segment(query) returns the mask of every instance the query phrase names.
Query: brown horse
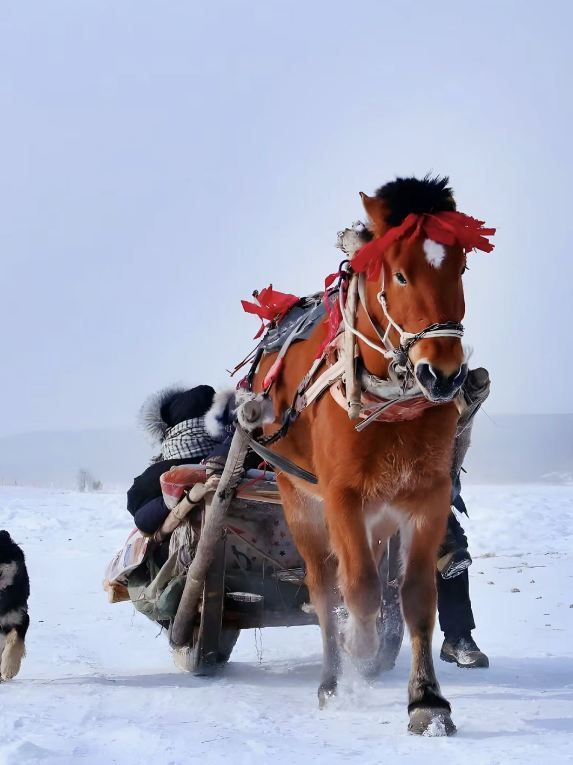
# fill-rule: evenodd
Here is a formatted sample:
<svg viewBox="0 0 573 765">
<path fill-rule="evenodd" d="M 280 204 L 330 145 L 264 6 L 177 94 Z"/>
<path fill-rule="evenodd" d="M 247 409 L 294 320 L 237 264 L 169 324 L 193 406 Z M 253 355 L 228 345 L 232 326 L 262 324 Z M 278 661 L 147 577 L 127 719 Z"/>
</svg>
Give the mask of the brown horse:
<svg viewBox="0 0 573 765">
<path fill-rule="evenodd" d="M 340 665 L 337 616 L 340 592 L 348 615 L 342 641 L 345 650 L 357 660 L 368 661 L 379 651 L 378 621 L 381 601 L 380 560 L 390 535 L 400 531 L 403 563 L 402 608 L 411 637 L 412 659 L 409 693 L 410 732 L 425 733 L 430 728 L 449 735 L 455 731 L 449 704 L 440 691 L 433 665 L 431 646 L 436 607 L 436 556 L 450 511 L 452 451 L 458 416 L 455 400 L 467 373 L 461 340 L 464 305 L 462 275 L 466 267 L 466 252 L 474 247 L 491 250 L 480 222 L 458 213 L 446 179 L 399 179 L 384 186 L 372 197 L 361 194 L 372 239 L 351 261 L 352 273 L 366 273 L 354 319 L 346 321 L 356 338 L 356 358 L 370 380 L 391 378 L 393 362 L 401 355 L 405 380 L 416 387 L 425 405 L 414 418 L 374 423 L 359 432 L 344 409 L 328 391 L 309 405 L 272 449 L 318 477 L 316 485 L 283 472 L 278 478 L 286 519 L 306 564 L 308 587 L 322 630 L 324 658 L 319 694 L 320 706 L 335 692 Z M 272 396 L 277 421 L 292 403 L 297 387 L 309 370 L 324 341 L 324 327 L 319 325 L 309 339 L 290 345 L 285 364 L 273 385 Z M 259 392 L 277 356 L 264 355 L 253 379 L 253 390 Z M 276 430 L 276 425 L 265 428 L 267 435 Z"/>
</svg>

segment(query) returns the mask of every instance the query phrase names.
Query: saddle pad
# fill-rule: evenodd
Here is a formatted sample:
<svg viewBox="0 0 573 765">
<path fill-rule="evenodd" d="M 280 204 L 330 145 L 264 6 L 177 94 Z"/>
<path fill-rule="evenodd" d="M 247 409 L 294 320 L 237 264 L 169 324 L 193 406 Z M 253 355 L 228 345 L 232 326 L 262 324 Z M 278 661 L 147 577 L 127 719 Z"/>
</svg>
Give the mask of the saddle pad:
<svg viewBox="0 0 573 765">
<path fill-rule="evenodd" d="M 268 329 L 259 346 L 266 353 L 278 352 L 297 324 L 301 323 L 293 341 L 305 340 L 310 336 L 318 323 L 324 318 L 326 311 L 321 292 L 304 298 L 291 308 L 279 322 Z"/>
</svg>

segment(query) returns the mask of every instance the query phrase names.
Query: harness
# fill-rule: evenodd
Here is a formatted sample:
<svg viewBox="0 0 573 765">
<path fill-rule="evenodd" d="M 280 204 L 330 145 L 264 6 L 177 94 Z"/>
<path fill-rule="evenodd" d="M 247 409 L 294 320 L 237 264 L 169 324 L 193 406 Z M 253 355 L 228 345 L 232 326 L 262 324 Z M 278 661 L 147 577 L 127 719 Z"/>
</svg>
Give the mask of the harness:
<svg viewBox="0 0 573 765">
<path fill-rule="evenodd" d="M 329 389 L 335 401 L 348 412 L 351 419 L 361 419 L 354 427 L 359 432 L 376 420 L 407 420 L 419 416 L 425 408 L 440 405 L 427 399 L 416 380 L 413 367 L 408 354 L 413 345 L 423 338 L 442 337 L 463 337 L 463 325 L 456 322 L 435 323 L 416 333 L 406 332 L 392 319 L 387 306 L 383 286 L 377 296 L 388 322 L 388 327 L 384 333 L 377 325 L 368 310 L 365 287 L 365 275 L 352 272 L 350 261 L 346 260 L 339 267 L 339 283 L 325 296 L 327 300 L 334 297 L 338 304 L 342 318 L 337 335 L 325 348 L 296 388 L 292 403 L 282 414 L 280 427 L 272 434 L 255 439 L 250 446 L 261 456 L 278 466 L 277 455 L 266 448 L 284 437 L 291 426 L 306 408 L 315 402 Z M 390 361 L 387 380 L 370 373 L 362 363 L 358 352 L 357 337 Z M 301 329 L 298 321 L 293 330 L 287 337 L 263 382 L 264 396 L 268 396 L 280 372 L 287 352 Z M 358 299 L 381 344 L 376 343 L 355 328 Z M 397 329 L 400 339 L 399 346 L 394 346 L 389 336 L 392 328 Z M 262 354 L 256 356 L 247 379 L 252 380 Z M 389 416 L 389 410 L 397 405 L 395 416 Z M 307 471 L 303 471 L 305 480 L 309 480 Z M 326 369 L 318 373 L 326 362 Z M 282 468 L 289 472 L 288 467 L 283 464 Z M 299 478 L 301 469 L 297 467 Z"/>
<path fill-rule="evenodd" d="M 383 253 L 394 241 L 409 234 L 413 238 L 423 232 L 430 238 L 450 244 L 457 240 L 466 252 L 475 248 L 490 252 L 493 247 L 485 237 L 495 233 L 495 229 L 484 229 L 484 223 L 456 211 L 437 214 L 409 215 L 400 226 L 390 229 L 383 238 L 362 246 L 345 247 L 344 235 L 350 232 L 356 242 L 357 227 L 340 232 L 338 246 L 350 257 L 341 263 L 337 273 L 328 277 L 325 286 L 324 301 L 330 316 L 331 335 L 296 389 L 291 405 L 282 413 L 280 426 L 274 433 L 251 440 L 251 447 L 272 464 L 279 465 L 286 472 L 316 482 L 316 477 L 266 448 L 283 437 L 302 412 L 329 390 L 335 401 L 346 410 L 351 420 L 361 420 L 354 427 L 359 432 L 375 421 L 391 421 L 415 419 L 427 408 L 442 405 L 428 399 L 417 381 L 409 355 L 413 346 L 422 339 L 451 337 L 461 339 L 464 334 L 463 324 L 453 321 L 434 323 L 415 333 L 406 330 L 395 321 L 388 306 L 384 282 Z M 267 398 L 280 373 L 288 350 L 304 327 L 305 321 L 303 316 L 287 336 L 263 382 L 263 396 Z M 360 356 L 358 339 L 389 361 L 387 379 L 378 378 L 366 369 Z M 367 307 L 366 279 L 382 276 L 377 298 L 386 320 L 386 329 L 380 328 Z M 356 322 L 359 304 L 372 328 L 376 339 L 372 339 L 357 329 Z M 251 369 L 245 381 L 249 390 L 264 350 L 260 349 L 255 354 Z M 454 398 L 460 412 L 463 407 L 463 391 Z M 392 329 L 398 334 L 399 340 L 397 347 L 391 340 Z M 338 284 L 328 289 L 332 277 L 338 278 Z M 335 322 L 337 312 L 340 322 Z"/>
</svg>

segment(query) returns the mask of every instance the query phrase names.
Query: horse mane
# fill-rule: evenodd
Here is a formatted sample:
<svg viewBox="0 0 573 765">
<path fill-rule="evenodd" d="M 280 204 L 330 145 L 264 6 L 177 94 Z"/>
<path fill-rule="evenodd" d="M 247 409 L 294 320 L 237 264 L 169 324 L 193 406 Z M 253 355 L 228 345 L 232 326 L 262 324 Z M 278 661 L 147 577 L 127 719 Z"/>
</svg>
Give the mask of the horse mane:
<svg viewBox="0 0 573 765">
<path fill-rule="evenodd" d="M 375 196 L 382 201 L 387 212 L 385 220 L 388 226 L 394 227 L 400 225 L 409 214 L 437 213 L 456 210 L 456 206 L 453 196 L 453 192 L 449 185 L 449 177 L 432 176 L 428 174 L 422 180 L 414 177 L 399 178 L 384 185 L 377 190 Z"/>
</svg>

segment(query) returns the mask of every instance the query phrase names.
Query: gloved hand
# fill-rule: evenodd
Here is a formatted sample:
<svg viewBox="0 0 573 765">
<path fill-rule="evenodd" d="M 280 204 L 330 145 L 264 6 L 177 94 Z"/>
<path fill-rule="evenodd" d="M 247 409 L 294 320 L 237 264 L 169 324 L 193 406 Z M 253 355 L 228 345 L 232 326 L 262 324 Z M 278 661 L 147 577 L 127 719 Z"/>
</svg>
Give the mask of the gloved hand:
<svg viewBox="0 0 573 765">
<path fill-rule="evenodd" d="M 221 475 L 224 469 L 226 461 L 226 455 L 213 455 L 205 461 L 206 472 L 207 478 L 213 475 Z"/>
</svg>

